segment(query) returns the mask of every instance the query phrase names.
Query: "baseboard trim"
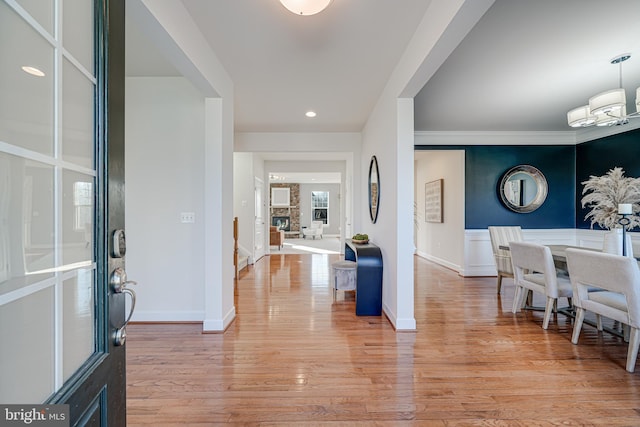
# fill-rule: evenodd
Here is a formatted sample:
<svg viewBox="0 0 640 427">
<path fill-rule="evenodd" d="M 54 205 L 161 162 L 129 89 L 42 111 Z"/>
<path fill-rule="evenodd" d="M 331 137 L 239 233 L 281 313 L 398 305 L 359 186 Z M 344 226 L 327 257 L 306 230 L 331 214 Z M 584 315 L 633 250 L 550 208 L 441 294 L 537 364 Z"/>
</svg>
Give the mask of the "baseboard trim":
<svg viewBox="0 0 640 427">
<path fill-rule="evenodd" d="M 158 323 L 169 322 L 173 323 L 177 322 L 196 323 L 202 323 L 204 319 L 204 311 L 134 311 L 134 314 L 130 323 L 140 323 L 145 322 Z"/>
<path fill-rule="evenodd" d="M 420 257 L 436 263 L 460 274 L 462 270 L 461 266 L 450 262 L 441 258 L 436 257 L 429 254 L 425 252 L 416 250 L 416 255 Z"/>
<path fill-rule="evenodd" d="M 411 319 L 405 318 L 398 319 L 395 315 L 391 314 L 392 312 L 389 307 L 384 303 L 382 309 L 383 313 L 393 327 L 395 331 L 402 332 L 411 332 L 416 330 L 416 323 L 415 318 Z"/>
<path fill-rule="evenodd" d="M 232 324 L 236 317 L 235 307 L 232 307 L 227 314 L 223 319 L 205 319 L 203 323 L 203 333 L 224 333 L 228 327 Z"/>
</svg>

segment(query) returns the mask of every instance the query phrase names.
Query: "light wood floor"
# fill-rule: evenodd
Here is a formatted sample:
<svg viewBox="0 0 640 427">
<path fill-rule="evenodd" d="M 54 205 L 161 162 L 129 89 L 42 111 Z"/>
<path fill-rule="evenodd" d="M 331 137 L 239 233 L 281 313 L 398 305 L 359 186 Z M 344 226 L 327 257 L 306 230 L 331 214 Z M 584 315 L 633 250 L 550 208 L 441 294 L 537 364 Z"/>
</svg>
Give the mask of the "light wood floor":
<svg viewBox="0 0 640 427">
<path fill-rule="evenodd" d="M 353 295 L 340 293 L 334 303 L 330 286 L 330 264 L 338 258 L 334 255 L 273 255 L 266 257 L 239 278 L 236 297 L 237 319 L 224 334 L 201 334 L 201 325 L 129 325 L 127 343 L 128 425 L 243 425 L 304 426 L 314 425 L 447 426 L 479 425 L 488 426 L 640 426 L 640 365 L 632 375 L 624 370 L 627 346 L 621 339 L 585 326 L 578 346 L 571 345 L 571 321 L 559 313 L 546 331 L 541 329 L 542 313 L 529 311 L 514 316 L 510 311 L 513 294 L 512 281 L 505 280 L 501 297 L 495 294 L 495 278 L 465 278 L 434 264 L 415 257 L 415 314 L 418 332 L 396 333 L 385 317 L 355 317 Z"/>
</svg>

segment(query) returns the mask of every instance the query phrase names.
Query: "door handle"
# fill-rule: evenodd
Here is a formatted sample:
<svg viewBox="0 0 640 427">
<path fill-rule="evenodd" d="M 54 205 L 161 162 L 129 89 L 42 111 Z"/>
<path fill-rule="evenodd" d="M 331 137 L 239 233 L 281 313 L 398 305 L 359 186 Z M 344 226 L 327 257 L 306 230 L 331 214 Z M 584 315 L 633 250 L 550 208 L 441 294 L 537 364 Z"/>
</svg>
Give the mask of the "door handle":
<svg viewBox="0 0 640 427">
<path fill-rule="evenodd" d="M 127 285 L 136 285 L 138 282 L 127 280 L 126 273 L 123 268 L 119 267 L 112 272 L 110 279 L 110 283 L 115 293 L 128 294 L 131 298 L 131 302 L 130 311 L 123 325 L 116 329 L 113 335 L 114 343 L 115 346 L 123 346 L 126 340 L 126 327 L 130 320 L 135 309 L 136 301 L 136 293 L 131 289 L 127 288 Z"/>
<path fill-rule="evenodd" d="M 131 289 L 127 288 L 123 288 L 121 293 L 128 294 L 131 296 L 131 302 L 130 311 L 123 325 L 114 332 L 114 342 L 115 346 L 121 346 L 125 344 L 126 338 L 126 327 L 129 322 L 130 321 L 134 311 L 136 302 L 136 296 L 135 292 Z"/>
</svg>

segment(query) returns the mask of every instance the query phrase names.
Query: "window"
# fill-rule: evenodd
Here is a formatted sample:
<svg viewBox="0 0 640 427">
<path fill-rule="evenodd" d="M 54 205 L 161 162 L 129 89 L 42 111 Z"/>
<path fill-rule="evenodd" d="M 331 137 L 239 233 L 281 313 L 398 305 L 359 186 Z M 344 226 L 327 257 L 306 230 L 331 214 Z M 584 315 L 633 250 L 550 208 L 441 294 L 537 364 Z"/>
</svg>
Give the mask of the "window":
<svg viewBox="0 0 640 427">
<path fill-rule="evenodd" d="M 312 207 L 312 221 L 321 221 L 325 224 L 328 224 L 329 195 L 329 192 L 321 191 L 312 191 L 311 193 Z"/>
</svg>

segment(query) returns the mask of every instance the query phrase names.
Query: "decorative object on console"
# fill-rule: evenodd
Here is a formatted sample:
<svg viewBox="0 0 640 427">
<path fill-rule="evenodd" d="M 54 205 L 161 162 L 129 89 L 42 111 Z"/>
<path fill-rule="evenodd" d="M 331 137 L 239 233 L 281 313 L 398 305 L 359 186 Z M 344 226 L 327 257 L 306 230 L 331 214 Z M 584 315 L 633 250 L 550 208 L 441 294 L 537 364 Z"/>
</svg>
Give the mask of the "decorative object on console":
<svg viewBox="0 0 640 427">
<path fill-rule="evenodd" d="M 605 252 L 621 254 L 632 256 L 632 249 L 630 239 L 626 232 L 640 225 L 640 205 L 640 178 L 625 177 L 623 168 L 615 167 L 602 176 L 590 176 L 589 180 L 582 182 L 584 186 L 582 194 L 584 195 L 581 201 L 582 207 L 592 208 L 585 217 L 585 220 L 590 219 L 591 227 L 596 223 L 599 227 L 612 231 L 606 235 L 603 248 Z"/>
<path fill-rule="evenodd" d="M 363 234 L 359 233 L 352 236 L 352 242 L 356 244 L 366 244 L 369 242 L 369 238 L 368 234 Z"/>
<path fill-rule="evenodd" d="M 626 53 L 617 56 L 611 60 L 611 64 L 619 64 L 619 88 L 602 92 L 588 99 L 590 104 L 573 109 L 567 113 L 568 124 L 572 127 L 586 127 L 594 125 L 601 126 L 605 126 L 620 125 L 628 123 L 629 119 L 640 117 L 640 87 L 636 89 L 636 112 L 627 115 L 626 110 L 626 97 L 622 82 L 622 63 L 630 58 L 630 54 Z"/>
</svg>

